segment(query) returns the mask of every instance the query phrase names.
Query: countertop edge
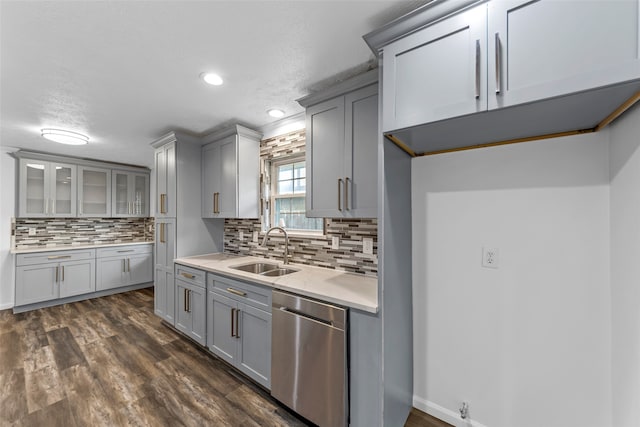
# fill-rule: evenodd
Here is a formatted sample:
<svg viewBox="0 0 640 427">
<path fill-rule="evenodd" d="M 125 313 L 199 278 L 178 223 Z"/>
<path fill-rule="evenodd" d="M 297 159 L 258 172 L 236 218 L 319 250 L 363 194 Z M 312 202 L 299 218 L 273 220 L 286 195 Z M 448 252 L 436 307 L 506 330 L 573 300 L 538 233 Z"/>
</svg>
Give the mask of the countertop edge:
<svg viewBox="0 0 640 427">
<path fill-rule="evenodd" d="M 23 254 L 43 252 L 52 252 L 72 250 L 92 249 L 96 249 L 110 247 L 154 244 L 154 241 L 140 241 L 138 242 L 129 242 L 111 243 L 103 244 L 81 245 L 69 245 L 54 247 L 43 247 L 23 249 L 11 249 L 10 252 L 12 254 Z"/>
</svg>

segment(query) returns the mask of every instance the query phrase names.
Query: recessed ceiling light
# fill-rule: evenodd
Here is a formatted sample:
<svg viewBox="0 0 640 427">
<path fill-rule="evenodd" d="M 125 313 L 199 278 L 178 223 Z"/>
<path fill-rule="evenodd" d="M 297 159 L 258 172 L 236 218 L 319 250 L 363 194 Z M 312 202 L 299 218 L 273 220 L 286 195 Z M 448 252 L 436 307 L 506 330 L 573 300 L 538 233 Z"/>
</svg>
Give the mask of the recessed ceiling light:
<svg viewBox="0 0 640 427">
<path fill-rule="evenodd" d="M 271 109 L 266 112 L 272 117 L 277 118 L 283 117 L 285 113 L 283 110 L 277 109 Z"/>
<path fill-rule="evenodd" d="M 89 140 L 88 136 L 75 132 L 65 130 L 57 129 L 41 129 L 41 135 L 45 138 L 55 142 L 71 145 L 80 145 L 87 144 Z"/>
<path fill-rule="evenodd" d="M 211 85 L 217 86 L 223 84 L 223 79 L 218 75 L 214 73 L 205 73 L 201 74 L 202 79 L 207 83 Z"/>
</svg>

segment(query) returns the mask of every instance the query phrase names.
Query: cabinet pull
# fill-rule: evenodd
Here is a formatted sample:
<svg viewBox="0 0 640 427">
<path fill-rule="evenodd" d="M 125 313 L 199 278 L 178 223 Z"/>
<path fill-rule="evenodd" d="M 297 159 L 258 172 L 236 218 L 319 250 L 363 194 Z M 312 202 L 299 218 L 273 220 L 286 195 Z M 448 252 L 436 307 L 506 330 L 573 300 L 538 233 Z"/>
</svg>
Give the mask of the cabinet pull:
<svg viewBox="0 0 640 427">
<path fill-rule="evenodd" d="M 187 290 L 187 310 L 190 314 L 191 312 L 191 290 Z"/>
<path fill-rule="evenodd" d="M 60 267 L 56 266 L 55 278 L 55 282 L 58 282 L 59 276 L 59 268 Z"/>
<path fill-rule="evenodd" d="M 340 196 L 342 184 L 342 178 L 339 178 L 338 181 L 338 190 L 337 194 L 338 204 L 338 210 L 341 211 L 342 211 L 341 204 L 341 200 Z"/>
<path fill-rule="evenodd" d="M 495 93 L 497 94 L 501 94 L 501 67 L 502 69 L 501 60 L 501 45 L 500 40 L 499 33 L 495 32 L 495 82 L 496 86 Z"/>
<path fill-rule="evenodd" d="M 126 272 L 125 271 L 125 260 L 123 257 L 122 262 L 122 273 Z"/>
<path fill-rule="evenodd" d="M 134 250 L 119 250 L 116 252 L 121 253 L 134 252 Z"/>
<path fill-rule="evenodd" d="M 345 176 L 344 195 L 344 206 L 346 211 L 350 210 L 349 209 L 349 205 L 348 202 L 349 198 L 348 194 L 348 190 L 350 178 L 346 177 Z"/>
<path fill-rule="evenodd" d="M 234 320 L 235 308 L 232 308 L 231 311 L 231 337 L 233 337 L 235 336 L 234 331 Z"/>
<path fill-rule="evenodd" d="M 190 279 L 194 279 L 195 277 L 195 275 L 183 272 L 182 271 L 181 275 L 186 278 Z"/>
<path fill-rule="evenodd" d="M 61 269 L 61 281 L 64 281 L 65 280 L 64 276 L 65 277 L 64 273 L 65 269 L 64 271 L 64 266 L 62 266 Z"/>
<path fill-rule="evenodd" d="M 185 288 L 183 288 L 183 311 L 186 312 L 187 312 L 187 289 Z"/>
<path fill-rule="evenodd" d="M 240 338 L 239 331 L 239 317 L 240 309 L 236 309 L 235 312 L 236 319 L 235 323 L 236 333 L 235 331 L 235 336 L 236 338 Z"/>
<path fill-rule="evenodd" d="M 164 230 L 165 223 L 160 223 L 160 243 L 166 243 L 165 240 L 165 228 Z"/>
<path fill-rule="evenodd" d="M 127 271 L 130 272 L 130 258 L 127 258 Z"/>
<path fill-rule="evenodd" d="M 59 259 L 64 259 L 71 258 L 71 256 L 69 255 L 59 255 L 57 256 L 49 256 L 46 258 L 50 260 Z"/>
<path fill-rule="evenodd" d="M 475 48 L 475 99 L 480 99 L 480 76 L 481 72 L 480 67 L 480 40 L 477 38 Z"/>
<path fill-rule="evenodd" d="M 160 213 L 162 214 L 166 214 L 165 208 L 166 194 L 162 193 L 161 195 L 160 193 Z"/>
<path fill-rule="evenodd" d="M 245 297 L 248 294 L 245 292 L 239 291 L 232 288 L 227 288 L 227 291 L 236 295 Z"/>
<path fill-rule="evenodd" d="M 214 195 L 214 214 L 220 213 L 219 208 L 219 192 L 215 192 Z"/>
</svg>

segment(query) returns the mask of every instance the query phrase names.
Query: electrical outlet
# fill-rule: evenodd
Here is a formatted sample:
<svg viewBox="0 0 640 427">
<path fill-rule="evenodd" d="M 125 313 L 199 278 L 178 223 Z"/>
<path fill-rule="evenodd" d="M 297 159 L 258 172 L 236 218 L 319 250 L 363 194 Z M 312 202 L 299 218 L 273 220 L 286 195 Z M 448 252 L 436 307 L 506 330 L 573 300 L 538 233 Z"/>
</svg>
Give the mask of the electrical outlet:
<svg viewBox="0 0 640 427">
<path fill-rule="evenodd" d="M 242 241 L 244 240 L 244 233 L 243 231 L 239 231 L 239 240 Z"/>
<path fill-rule="evenodd" d="M 488 268 L 492 268 L 496 269 L 499 268 L 499 249 L 495 248 L 483 247 L 482 250 L 482 266 Z"/>
<path fill-rule="evenodd" d="M 258 233 L 257 231 L 253 231 L 252 237 L 252 241 L 256 243 L 258 242 Z"/>
<path fill-rule="evenodd" d="M 36 228 L 32 227 L 31 226 L 28 230 L 28 235 L 31 236 L 35 236 L 36 234 Z"/>
<path fill-rule="evenodd" d="M 340 248 L 340 240 L 338 236 L 333 236 L 332 239 L 332 249 L 335 250 L 339 250 Z"/>
<path fill-rule="evenodd" d="M 371 238 L 363 238 L 363 248 L 362 250 L 363 254 L 373 255 L 373 239 Z"/>
</svg>

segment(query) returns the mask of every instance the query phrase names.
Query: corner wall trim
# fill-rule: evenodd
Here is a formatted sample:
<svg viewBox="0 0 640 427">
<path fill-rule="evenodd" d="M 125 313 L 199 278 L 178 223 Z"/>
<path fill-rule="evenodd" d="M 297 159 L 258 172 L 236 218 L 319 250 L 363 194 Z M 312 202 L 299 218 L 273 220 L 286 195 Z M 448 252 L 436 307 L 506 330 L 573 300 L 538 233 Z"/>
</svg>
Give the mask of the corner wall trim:
<svg viewBox="0 0 640 427">
<path fill-rule="evenodd" d="M 422 398 L 414 394 L 413 399 L 413 406 L 418 409 L 426 413 L 444 421 L 456 427 L 486 427 L 486 426 L 472 419 L 467 419 L 465 420 L 461 419 L 457 412 L 454 412 L 435 403 Z M 473 408 L 473 403 L 470 406 L 470 414 L 472 414 Z"/>
</svg>

